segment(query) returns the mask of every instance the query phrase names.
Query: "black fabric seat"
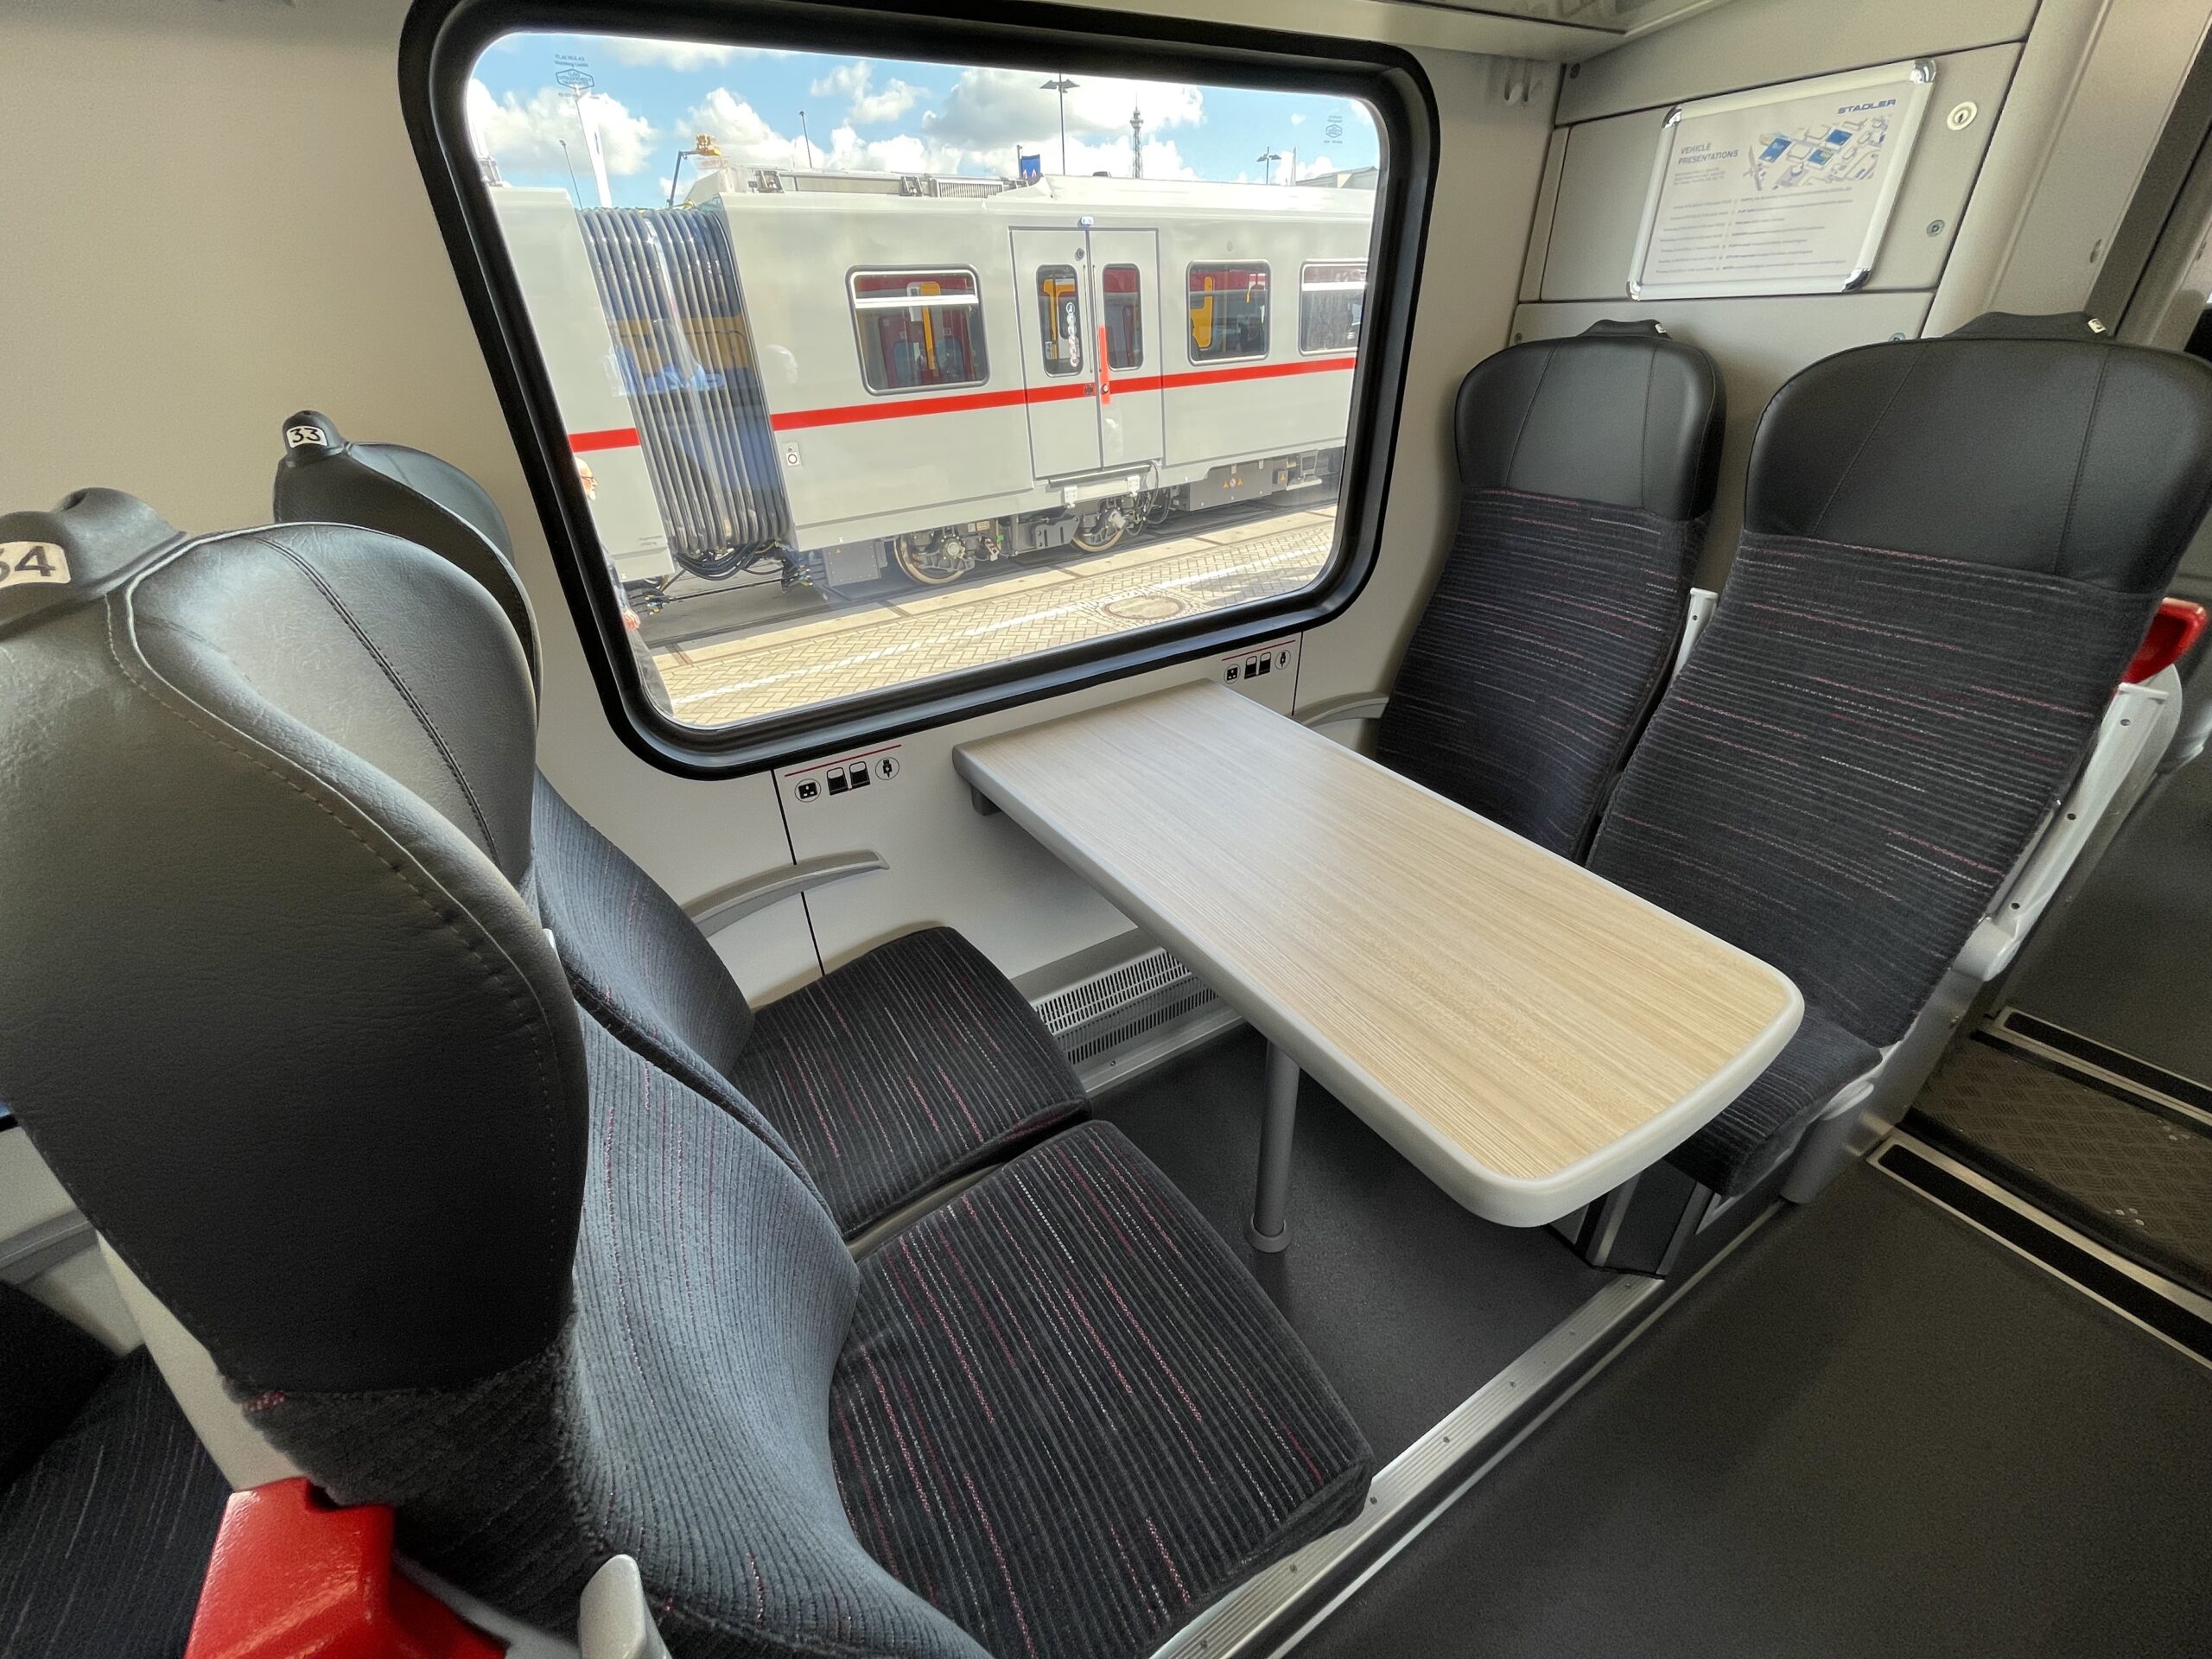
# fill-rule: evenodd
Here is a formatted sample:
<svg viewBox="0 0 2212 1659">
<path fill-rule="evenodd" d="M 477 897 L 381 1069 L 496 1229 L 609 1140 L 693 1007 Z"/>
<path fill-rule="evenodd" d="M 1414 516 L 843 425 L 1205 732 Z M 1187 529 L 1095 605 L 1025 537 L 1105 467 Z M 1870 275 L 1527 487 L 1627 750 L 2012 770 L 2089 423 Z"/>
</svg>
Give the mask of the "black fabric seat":
<svg viewBox="0 0 2212 1659">
<path fill-rule="evenodd" d="M 246 1418 L 339 1502 L 393 1503 L 403 1548 L 441 1575 L 531 1622 L 570 1629 L 582 1584 L 611 1554 L 630 1553 L 675 1655 L 1140 1655 L 1253 1570 L 1358 1510 L 1372 1458 L 1325 1379 L 1229 1252 L 1116 1131 L 1090 1125 L 1031 1149 L 857 1263 L 809 1175 L 731 1084 L 711 1097 L 578 1004 L 533 892 L 531 696 L 526 661 L 498 607 L 455 568 L 410 544 L 352 528 L 302 524 L 186 542 L 130 498 L 92 491 L 54 513 L 0 517 L 0 537 L 61 544 L 75 582 L 0 592 L 0 687 L 43 715 L 0 734 L 0 833 L 51 849 L 38 881 L 3 887 L 0 1069 L 22 1123 L 83 1211 L 210 1355 Z"/>
<path fill-rule="evenodd" d="M 532 804 L 536 899 L 556 937 L 579 1001 L 625 1039 L 687 1084 L 745 1116 L 799 1160 L 849 1238 L 982 1165 L 1009 1155 L 1089 1113 L 1080 1084 L 1027 1003 L 978 950 L 957 938 L 894 940 L 755 1014 L 714 948 L 664 889 L 578 814 L 541 775 Z M 322 414 L 303 410 L 286 423 L 287 453 L 277 471 L 274 500 L 279 520 L 345 523 L 395 534 L 448 558 L 490 592 L 518 633 L 537 678 L 536 625 L 512 563 L 505 522 L 475 481 L 436 457 L 400 446 L 350 443 Z"/>
<path fill-rule="evenodd" d="M 13 1659 L 175 1659 L 183 1652 L 229 1487 L 201 1447 L 145 1350 L 117 1359 L 99 1343 L 21 1291 L 0 1284 L 0 1652 Z"/>
<path fill-rule="evenodd" d="M 1461 492 L 1457 533 L 1435 588 L 1417 623 L 1378 728 L 1376 757 L 1392 768 L 1550 849 L 1575 857 L 1586 849 L 1606 791 L 1657 696 L 1678 645 L 1715 482 L 1724 414 L 1722 381 L 1706 353 L 1664 336 L 1655 323 L 1599 323 L 1578 337 L 1515 345 L 1478 365 L 1461 383 L 1454 421 Z"/>
<path fill-rule="evenodd" d="M 1590 858 L 1592 868 L 1781 968 L 1808 1003 L 1805 1028 L 1767 1077 L 1674 1154 L 1676 1165 L 1725 1195 L 1745 1190 L 1772 1167 L 1827 1098 L 1905 1033 L 2070 779 L 2212 494 L 2212 369 L 2184 356 L 2110 344 L 2080 320 L 1988 317 L 1948 338 L 1866 346 L 1815 364 L 1777 392 L 1763 417 L 1749 464 L 1745 531 L 1713 617 L 1667 693 L 1615 791 Z"/>
</svg>

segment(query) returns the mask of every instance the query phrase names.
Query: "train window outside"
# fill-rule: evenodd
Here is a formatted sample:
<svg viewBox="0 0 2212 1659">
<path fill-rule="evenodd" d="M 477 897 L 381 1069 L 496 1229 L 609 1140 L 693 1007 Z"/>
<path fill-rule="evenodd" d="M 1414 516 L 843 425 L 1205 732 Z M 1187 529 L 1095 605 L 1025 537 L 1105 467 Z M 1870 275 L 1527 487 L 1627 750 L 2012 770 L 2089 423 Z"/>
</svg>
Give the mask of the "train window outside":
<svg viewBox="0 0 2212 1659">
<path fill-rule="evenodd" d="M 882 393 L 924 388 L 981 385 L 987 378 L 976 275 L 963 270 L 922 272 L 855 272 L 849 280 L 858 335 L 862 378 L 869 391 Z"/>
<path fill-rule="evenodd" d="M 1357 350 L 1363 313 L 1366 288 L 1366 266 L 1362 263 L 1308 264 L 1301 269 L 1300 303 L 1300 352 L 1307 354 Z"/>
<path fill-rule="evenodd" d="M 1141 367 L 1144 357 L 1141 285 L 1140 268 L 1130 264 L 1109 264 L 1104 270 L 1102 281 L 1106 359 L 1110 371 L 1122 371 Z"/>
<path fill-rule="evenodd" d="M 1269 270 L 1263 264 L 1192 264 L 1187 273 L 1191 358 L 1194 363 L 1266 358 L 1269 348 L 1268 309 Z"/>
<path fill-rule="evenodd" d="M 1062 376 L 1079 373 L 1084 366 L 1077 273 L 1071 265 L 1055 265 L 1040 268 L 1037 275 L 1037 294 L 1044 371 L 1049 375 Z"/>
<path fill-rule="evenodd" d="M 618 678 L 636 661 L 652 749 L 712 770 L 721 753 L 776 757 L 836 733 L 894 730 L 894 715 L 1115 659 L 1134 663 L 1182 640 L 1238 644 L 1291 613 L 1315 614 L 1345 569 L 1336 504 L 1356 426 L 1361 292 L 1304 292 L 1325 274 L 1364 278 L 1387 200 L 1386 126 L 1353 85 L 1398 99 L 1395 84 L 1346 69 L 1330 88 L 1126 79 L 1071 60 L 1053 73 L 981 62 L 899 60 L 725 38 L 682 39 L 535 30 L 478 37 L 460 80 L 468 135 L 463 206 L 505 245 L 493 299 L 519 322 L 524 390 L 569 453 L 546 460 L 582 483 L 558 521 L 604 589 L 607 567 L 641 626 L 607 654 Z M 1272 329 L 1273 275 L 1302 283 L 1298 328 Z"/>
</svg>

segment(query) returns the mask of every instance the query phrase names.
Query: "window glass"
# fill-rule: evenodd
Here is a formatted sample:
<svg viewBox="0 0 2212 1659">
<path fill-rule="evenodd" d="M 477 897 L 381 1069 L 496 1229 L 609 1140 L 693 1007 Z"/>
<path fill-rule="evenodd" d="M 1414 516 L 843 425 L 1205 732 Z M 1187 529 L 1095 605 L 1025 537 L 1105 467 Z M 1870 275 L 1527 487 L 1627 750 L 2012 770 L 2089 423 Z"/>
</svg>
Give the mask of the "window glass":
<svg viewBox="0 0 2212 1659">
<path fill-rule="evenodd" d="M 594 581 L 619 583 L 646 690 L 678 724 L 766 733 L 868 714 L 945 676 L 978 685 L 1039 652 L 1060 663 L 1306 593 L 1332 576 L 1361 323 L 1364 281 L 1384 180 L 1382 130 L 1369 106 L 1338 92 L 1123 79 L 1071 62 L 1049 73 L 999 64 L 900 60 L 747 41 L 734 14 L 726 32 L 685 40 L 537 30 L 501 36 L 477 56 L 466 101 L 482 209 L 495 227 L 596 531 Z M 1271 336 L 1274 280 L 1301 285 L 1296 340 Z"/>
<path fill-rule="evenodd" d="M 862 378 L 869 391 L 878 392 L 982 384 L 987 378 L 976 277 L 971 271 L 855 272 L 849 283 L 858 334 Z"/>
<path fill-rule="evenodd" d="M 1037 275 L 1037 299 L 1045 371 L 1052 375 L 1071 375 L 1082 371 L 1084 359 L 1077 274 L 1072 265 L 1042 266 Z"/>
<path fill-rule="evenodd" d="M 1306 264 L 1301 269 L 1300 305 L 1301 352 L 1308 353 L 1356 350 L 1364 308 L 1366 268 L 1364 261 Z"/>
<path fill-rule="evenodd" d="M 1139 268 L 1130 264 L 1108 264 L 1103 272 L 1103 319 L 1106 332 L 1106 353 L 1109 368 L 1116 372 L 1141 366 L 1144 359 L 1141 286 Z"/>
<path fill-rule="evenodd" d="M 1191 359 L 1197 363 L 1266 357 L 1268 350 L 1268 268 L 1263 264 L 1192 264 L 1187 276 Z"/>
</svg>

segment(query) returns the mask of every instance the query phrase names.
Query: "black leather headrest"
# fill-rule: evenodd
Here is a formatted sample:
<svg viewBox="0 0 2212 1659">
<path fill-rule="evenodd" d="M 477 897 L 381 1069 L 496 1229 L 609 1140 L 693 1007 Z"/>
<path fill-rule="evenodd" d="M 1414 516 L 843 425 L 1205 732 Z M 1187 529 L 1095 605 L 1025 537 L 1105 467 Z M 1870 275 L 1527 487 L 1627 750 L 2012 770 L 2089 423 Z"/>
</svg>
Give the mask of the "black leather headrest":
<svg viewBox="0 0 2212 1659">
<path fill-rule="evenodd" d="M 1722 382 L 1713 359 L 1700 349 L 1667 337 L 1656 322 L 1599 321 L 1580 336 L 1514 345 L 1478 364 L 1463 381 L 1456 407 L 1456 436 L 1463 492 L 1497 487 L 1637 509 L 1677 522 L 1698 518 L 1709 509 L 1714 493 L 1725 411 Z"/>
<path fill-rule="evenodd" d="M 1769 404 L 1753 444 L 1747 481 L 1745 529 L 1948 557 L 2063 576 L 2124 592 L 2161 591 L 2212 500 L 2212 367 L 2181 354 L 2113 344 L 2078 317 L 2032 320 L 1991 315 L 1947 338 L 1877 344 L 1822 359 L 1789 381 Z"/>
<path fill-rule="evenodd" d="M 279 463 L 274 486 L 274 514 L 281 522 L 321 520 L 381 531 L 429 549 L 453 562 L 493 594 L 523 645 L 534 686 L 542 679 L 538 642 L 533 612 L 513 563 L 511 536 L 505 521 L 485 491 L 467 473 L 426 452 L 393 444 L 354 443 L 345 439 L 327 416 L 309 409 L 292 415 L 284 423 L 285 454 Z"/>
<path fill-rule="evenodd" d="M 158 519 L 98 492 L 54 512 L 0 518 L 0 537 L 67 543 L 92 568 L 123 570 L 105 591 L 41 610 L 0 638 L 0 696 L 36 716 L 0 722 L 0 838 L 16 863 L 0 887 L 0 1091 L 80 1206 L 234 1380 L 273 1389 L 353 1389 L 466 1382 L 540 1351 L 563 1319 L 585 1148 L 582 1040 L 562 963 L 517 885 L 529 877 L 535 713 L 527 670 L 508 621 L 482 588 L 420 547 L 351 527 L 299 524 L 144 545 Z"/>
</svg>

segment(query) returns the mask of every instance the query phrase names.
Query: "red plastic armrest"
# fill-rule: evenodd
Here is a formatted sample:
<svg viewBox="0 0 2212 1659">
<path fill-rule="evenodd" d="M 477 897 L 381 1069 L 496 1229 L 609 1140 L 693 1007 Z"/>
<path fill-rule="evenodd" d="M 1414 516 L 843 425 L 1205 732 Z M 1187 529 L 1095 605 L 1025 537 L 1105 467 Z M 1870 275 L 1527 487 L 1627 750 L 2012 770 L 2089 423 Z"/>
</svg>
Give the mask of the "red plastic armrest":
<svg viewBox="0 0 2212 1659">
<path fill-rule="evenodd" d="M 336 1509 L 321 1501 L 305 1478 L 293 1478 L 235 1493 L 229 1500 L 207 1570 L 185 1659 L 499 1659 L 505 1647 L 467 1625 L 445 1605 L 393 1569 L 393 1510 L 384 1505 Z"/>
</svg>

